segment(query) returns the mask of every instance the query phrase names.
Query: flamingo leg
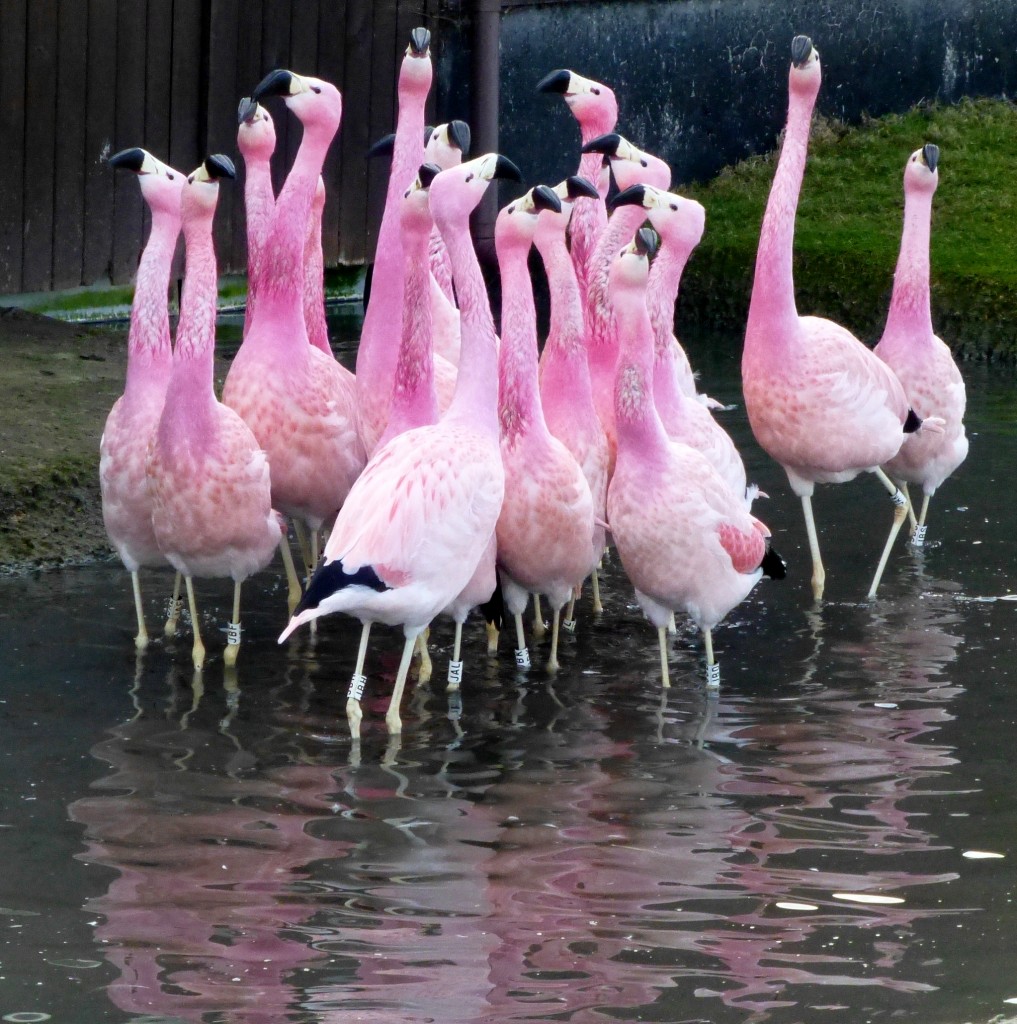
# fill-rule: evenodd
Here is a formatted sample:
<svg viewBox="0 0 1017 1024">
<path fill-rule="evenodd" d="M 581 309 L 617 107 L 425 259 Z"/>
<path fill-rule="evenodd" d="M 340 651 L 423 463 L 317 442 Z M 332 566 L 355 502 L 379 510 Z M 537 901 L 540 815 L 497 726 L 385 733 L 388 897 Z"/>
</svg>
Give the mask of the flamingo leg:
<svg viewBox="0 0 1017 1024">
<path fill-rule="evenodd" d="M 385 721 L 390 734 L 400 734 L 402 730 L 402 723 L 400 715 L 400 706 L 411 661 L 417 642 L 418 632 L 407 634 L 393 692 L 386 715 Z"/>
<path fill-rule="evenodd" d="M 138 571 L 131 571 L 131 576 L 138 627 L 138 632 L 135 638 L 136 649 L 140 651 L 148 648 L 149 638 L 145 624 L 139 576 Z"/>
<path fill-rule="evenodd" d="M 576 623 L 574 617 L 574 612 L 576 600 L 576 593 L 574 590 L 568 602 L 562 622 L 562 626 L 568 633 L 574 633 L 576 627 Z"/>
<path fill-rule="evenodd" d="M 908 517 L 910 525 L 910 535 L 913 537 L 918 524 L 915 515 L 913 503 L 911 499 L 908 482 L 901 483 L 901 489 L 908 501 Z"/>
<path fill-rule="evenodd" d="M 429 628 L 425 628 L 416 638 L 415 651 L 420 656 L 420 665 L 418 673 L 418 683 L 426 683 L 430 680 L 433 670 L 433 666 L 428 647 L 429 633 Z"/>
<path fill-rule="evenodd" d="M 498 651 L 499 631 L 493 622 L 486 622 L 487 646 L 487 652 L 488 656 L 496 656 Z"/>
<path fill-rule="evenodd" d="M 712 638 L 712 630 L 704 628 L 703 632 L 706 651 L 707 665 L 707 689 L 713 689 L 718 688 L 720 684 L 720 677 L 719 666 L 715 659 Z"/>
<path fill-rule="evenodd" d="M 825 571 L 821 557 L 810 495 L 802 495 L 802 502 L 813 567 L 813 571 L 811 580 L 814 598 L 818 601 L 822 598 L 825 584 Z"/>
<path fill-rule="evenodd" d="M 448 668 L 447 685 L 447 692 L 454 692 L 459 689 L 462 678 L 461 644 L 462 634 L 462 622 L 456 621 L 455 626 L 453 656 Z"/>
<path fill-rule="evenodd" d="M 668 633 L 673 636 L 677 634 L 677 626 L 674 611 L 670 613 L 667 629 Z"/>
<path fill-rule="evenodd" d="M 667 645 L 668 641 L 667 636 L 667 626 L 660 626 L 658 630 L 662 686 L 665 690 L 670 688 Z"/>
<path fill-rule="evenodd" d="M 168 637 L 174 636 L 177 630 L 177 626 L 182 605 L 180 595 L 180 591 L 182 580 L 182 574 L 178 572 L 175 574 L 174 589 L 169 608 L 168 615 L 164 628 L 164 635 Z"/>
<path fill-rule="evenodd" d="M 311 548 L 304 522 L 294 517 L 293 522 L 294 532 L 305 569 L 305 574 L 308 578 L 313 567 L 311 561 Z"/>
<path fill-rule="evenodd" d="M 594 570 L 591 577 L 592 595 L 592 610 L 594 614 L 603 614 L 604 608 L 601 599 L 599 580 L 599 568 Z"/>
<path fill-rule="evenodd" d="M 926 529 L 926 520 L 930 499 L 930 494 L 924 493 L 923 499 L 920 513 L 913 532 L 912 543 L 914 547 L 922 547 L 924 544 Z"/>
<path fill-rule="evenodd" d="M 185 583 L 192 625 L 193 635 L 192 660 L 195 670 L 200 670 L 204 663 L 206 652 L 201 638 L 192 577 L 186 575 Z"/>
<path fill-rule="evenodd" d="M 884 471 L 878 468 L 874 471 L 877 477 L 890 493 L 895 506 L 893 523 L 874 576 L 873 582 L 867 595 L 869 599 L 875 598 L 877 590 L 891 550 L 897 535 L 907 517 L 909 504 L 907 497 L 902 493 Z"/>
<path fill-rule="evenodd" d="M 360 736 L 360 725 L 363 717 L 360 702 L 366 680 L 363 671 L 371 626 L 370 621 L 363 624 L 355 669 L 349 687 L 346 706 L 346 712 L 352 740 L 358 740 Z"/>
<path fill-rule="evenodd" d="M 296 571 L 292 553 L 290 549 L 288 536 L 284 535 L 281 540 L 279 549 L 283 562 L 288 585 L 288 611 L 291 617 L 302 595 L 301 586 Z"/>
<path fill-rule="evenodd" d="M 558 672 L 559 664 L 557 656 L 559 635 L 560 617 L 560 608 L 555 608 L 553 612 L 552 621 L 552 626 L 551 649 L 547 664 L 547 672 L 552 673 Z"/>
<path fill-rule="evenodd" d="M 516 645 L 515 656 L 517 668 L 530 668 L 530 659 L 525 639 L 522 614 L 520 613 L 514 616 L 516 631 Z"/>
<path fill-rule="evenodd" d="M 541 639 L 546 635 L 547 627 L 543 619 L 541 611 L 540 594 L 533 594 L 534 610 L 532 629 L 535 639 Z"/>
<path fill-rule="evenodd" d="M 227 643 L 224 653 L 224 664 L 228 667 L 235 667 L 238 658 L 241 635 L 240 610 L 241 582 L 235 581 L 234 591 L 233 612 L 232 620 L 227 624 Z"/>
</svg>

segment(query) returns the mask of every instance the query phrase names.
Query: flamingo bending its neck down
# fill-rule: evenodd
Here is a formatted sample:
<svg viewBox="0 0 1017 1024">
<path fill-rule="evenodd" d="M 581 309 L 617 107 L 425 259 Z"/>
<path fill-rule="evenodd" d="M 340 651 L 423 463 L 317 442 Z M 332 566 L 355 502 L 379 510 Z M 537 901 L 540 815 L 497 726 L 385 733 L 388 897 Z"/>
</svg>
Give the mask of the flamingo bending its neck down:
<svg viewBox="0 0 1017 1024">
<path fill-rule="evenodd" d="M 150 234 L 139 263 L 128 338 L 127 373 L 123 395 L 116 401 L 107 418 L 100 442 L 100 479 L 103 517 L 108 536 L 132 578 L 138 629 L 134 643 L 140 651 L 148 645 L 138 572 L 140 568 L 167 565 L 152 526 L 152 503 L 145 470 L 149 444 L 160 419 L 172 367 L 172 350 L 168 306 L 168 288 L 174 253 L 181 226 L 180 201 L 185 177 L 141 148 L 121 151 L 108 159 L 111 167 L 131 170 L 138 175 L 142 194 L 153 216 Z M 178 588 L 170 608 L 167 634 L 175 631 Z"/>
<path fill-rule="evenodd" d="M 272 509 L 268 461 L 250 429 L 236 413 L 216 400 L 213 385 L 217 274 L 211 227 L 218 198 L 218 179 L 234 177 L 233 163 L 225 156 L 210 156 L 188 179 L 180 202 L 186 248 L 186 269 L 171 377 L 162 414 L 150 450 L 148 473 L 153 503 L 153 525 L 159 545 L 172 565 L 185 577 L 194 634 L 192 656 L 195 668 L 201 669 L 205 658 L 193 588 L 193 577 L 231 577 L 234 581 L 233 617 L 229 625 L 225 661 L 235 665 L 240 643 L 240 591 L 242 581 L 268 564 L 283 537 L 280 519 Z"/>
<path fill-rule="evenodd" d="M 891 478 L 907 488 L 909 482 L 922 486 L 923 493 L 921 512 L 914 524 L 913 543 L 917 548 L 924 544 L 928 506 L 932 495 L 965 459 L 969 444 L 963 424 L 966 401 L 964 381 L 947 345 L 935 335 L 932 325 L 929 280 L 929 247 L 932 199 L 938 183 L 938 147 L 928 144 L 910 155 L 904 174 L 905 209 L 903 233 L 886 327 L 874 352 L 890 366 L 901 381 L 913 409 L 920 416 L 939 416 L 944 422 L 943 434 L 925 431 L 909 436 L 895 457 L 883 467 Z"/>
<path fill-rule="evenodd" d="M 436 424 L 413 429 L 396 436 L 374 453 L 338 516 L 323 558 L 280 641 L 297 627 L 324 614 L 339 612 L 403 627 L 405 644 L 385 722 L 392 733 L 401 733 L 400 704 L 416 639 L 436 614 L 451 603 L 468 583 L 495 529 L 504 494 L 504 474 L 498 442 L 497 399 L 497 344 L 483 279 L 469 233 L 469 218 L 493 177 L 520 174 L 510 162 L 492 153 L 439 173 L 430 184 L 430 207 L 450 251 L 462 315 L 462 353 L 456 389 L 450 408 Z M 359 694 L 351 694 L 347 707 L 352 735 L 359 736 Z"/>
<path fill-rule="evenodd" d="M 502 282 L 502 332 L 499 356 L 499 408 L 502 460 L 505 468 L 506 492 L 497 528 L 497 560 L 506 610 L 514 616 L 516 627 L 516 660 L 519 667 L 529 667 L 529 657 L 523 633 L 522 616 L 529 594 L 546 596 L 553 612 L 551 649 L 547 666 L 552 673 L 558 669 L 557 652 L 561 609 L 598 563 L 601 552 L 593 550 L 594 520 L 593 498 L 582 469 L 564 444 L 551 434 L 544 419 L 539 392 L 536 317 L 527 260 L 541 209 L 561 212 L 561 200 L 548 186 L 538 186 L 501 210 L 495 225 L 495 242 Z"/>
<path fill-rule="evenodd" d="M 813 563 L 812 586 L 816 600 L 822 597 L 825 579 L 811 503 L 816 482 L 844 483 L 865 470 L 876 474 L 895 500 L 894 523 L 869 593 L 873 597 L 894 539 L 907 513 L 907 500 L 880 467 L 896 455 L 907 435 L 922 426 L 896 377 L 886 364 L 842 326 L 821 317 L 800 316 L 796 309 L 792 269 L 795 214 L 806 162 L 811 115 L 821 83 L 820 57 L 807 36 L 796 36 L 792 44 L 787 128 L 762 223 L 742 359 L 743 390 L 750 424 L 760 446 L 783 466 L 793 491 L 801 498 Z"/>
<path fill-rule="evenodd" d="M 668 439 L 653 400 L 654 338 L 646 307 L 648 271 L 647 251 L 656 243 L 651 232 L 643 228 L 615 261 L 611 273 L 611 294 L 624 347 L 619 359 L 615 397 L 618 438 L 617 462 L 609 487 L 607 505 L 611 534 L 624 570 L 635 588 L 637 601 L 658 632 L 663 686 L 668 687 L 667 630 L 673 611 L 684 610 L 704 633 L 709 685 L 719 683 L 712 642 L 712 628 L 748 594 L 764 573 L 779 578 L 784 575 L 784 563 L 768 546 L 769 530 L 747 511 L 743 497 L 734 493 L 700 452 Z"/>
<path fill-rule="evenodd" d="M 270 73 L 252 94 L 255 102 L 269 95 L 280 95 L 305 128 L 294 163 L 276 202 L 265 247 L 265 273 L 249 330 L 227 376 L 222 400 L 244 417 L 268 455 L 272 470 L 273 505 L 310 530 L 310 565 L 316 561 L 317 530 L 336 514 L 366 460 L 358 432 L 354 378 L 336 360 L 309 343 L 304 315 L 304 255 L 311 212 L 324 160 L 341 120 L 342 103 L 339 91 L 328 82 L 282 70 Z M 297 603 L 291 582 L 291 606 Z"/>
</svg>

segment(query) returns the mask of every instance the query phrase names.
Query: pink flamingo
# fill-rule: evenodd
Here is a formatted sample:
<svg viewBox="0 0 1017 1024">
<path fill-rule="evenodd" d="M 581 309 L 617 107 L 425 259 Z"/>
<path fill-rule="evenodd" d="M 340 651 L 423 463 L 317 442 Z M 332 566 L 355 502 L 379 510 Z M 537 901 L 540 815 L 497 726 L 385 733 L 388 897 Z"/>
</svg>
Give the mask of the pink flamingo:
<svg viewBox="0 0 1017 1024">
<path fill-rule="evenodd" d="M 673 611 L 683 608 L 704 634 L 708 685 L 719 685 L 719 671 L 713 652 L 712 629 L 732 608 L 744 599 L 764 573 L 779 579 L 785 574 L 782 560 L 768 547 L 768 529 L 748 513 L 742 496 L 735 494 L 700 452 L 668 439 L 653 400 L 654 337 L 646 307 L 648 271 L 647 251 L 656 243 L 652 233 L 642 228 L 614 263 L 609 280 L 623 348 L 619 358 L 616 389 L 617 461 L 608 491 L 607 508 L 612 539 L 644 613 L 658 631 L 663 687 L 669 687 L 666 634 Z"/>
<path fill-rule="evenodd" d="M 326 200 L 326 191 L 323 178 L 319 175 L 313 199 L 304 252 L 304 275 L 303 308 L 309 343 L 330 357 L 334 358 L 329 339 L 324 298 L 324 258 L 322 242 L 322 231 L 323 213 Z M 342 366 L 341 368 L 349 386 L 354 386 L 353 374 Z"/>
<path fill-rule="evenodd" d="M 250 429 L 234 411 L 216 401 L 213 384 L 217 275 L 212 229 L 220 177 L 234 177 L 233 164 L 226 156 L 210 156 L 188 178 L 180 203 L 186 250 L 186 269 L 171 377 L 162 414 L 151 445 L 147 471 L 152 497 L 152 521 L 157 540 L 168 561 L 184 575 L 194 635 L 192 657 L 195 668 L 201 669 L 205 657 L 194 594 L 193 577 L 231 577 L 234 581 L 233 619 L 229 622 L 225 664 L 235 665 L 240 645 L 240 593 L 243 580 L 269 563 L 282 538 L 282 524 L 272 508 L 268 461 Z"/>
<path fill-rule="evenodd" d="M 398 114 L 393 146 L 393 156 L 382 220 L 379 230 L 369 301 L 366 309 L 356 361 L 356 389 L 360 436 L 366 453 L 373 453 L 387 423 L 393 377 L 399 349 L 398 325 L 401 321 L 404 281 L 403 251 L 399 223 L 399 201 L 424 161 L 424 110 L 433 75 L 429 49 L 430 34 L 425 28 L 413 29 L 409 45 L 401 64 L 398 82 Z"/>
<path fill-rule="evenodd" d="M 562 68 L 550 73 L 537 84 L 538 91 L 561 94 L 579 125 L 583 146 L 614 131 L 618 116 L 617 100 L 613 91 L 607 86 Z M 609 179 L 602 175 L 602 153 L 583 149 L 577 175 L 598 185 L 598 196 L 591 202 L 578 202 L 572 216 L 571 231 L 571 252 L 583 301 L 587 301 L 588 282 L 592 271 L 591 264 L 600 236 L 606 227 L 608 220 L 605 202 Z"/>
<path fill-rule="evenodd" d="M 540 400 L 547 428 L 567 448 L 581 468 L 591 491 L 595 517 L 592 541 L 595 567 L 607 545 L 605 529 L 609 455 L 607 439 L 595 407 L 586 355 L 586 331 L 582 300 L 574 266 L 566 244 L 566 234 L 573 211 L 573 200 L 580 195 L 590 196 L 596 190 L 583 178 L 571 177 L 555 188 L 561 203 L 561 213 L 547 208 L 540 212 L 534 242 L 544 262 L 550 291 L 550 321 L 548 335 L 540 358 L 539 371 Z M 592 572 L 594 613 L 602 612 L 596 567 Z M 563 625 L 568 631 L 574 630 L 573 607 L 571 601 Z"/>
<path fill-rule="evenodd" d="M 641 208 L 625 206 L 614 210 L 600 235 L 590 263 L 587 291 L 587 352 L 595 405 L 606 432 L 613 459 L 614 441 L 614 384 L 618 345 L 608 290 L 608 279 L 613 261 L 622 247 L 630 241 L 646 216 Z M 623 190 L 637 184 L 652 184 L 666 190 L 670 184 L 670 169 L 664 161 L 639 149 L 618 134 L 614 133 L 596 138 L 583 146 L 583 152 L 606 154 L 610 159 L 611 168 L 619 188 Z"/>
<path fill-rule="evenodd" d="M 504 494 L 504 474 L 498 442 L 496 338 L 483 278 L 469 232 L 469 218 L 493 177 L 520 177 L 517 167 L 493 152 L 440 173 L 430 183 L 430 207 L 449 249 L 462 313 L 462 356 L 453 404 L 437 423 L 404 432 L 376 451 L 351 491 L 327 543 L 324 558 L 279 642 L 297 627 L 324 614 L 339 612 L 403 627 L 405 642 L 386 721 L 390 733 L 401 733 L 400 704 L 416 639 L 436 614 L 457 598 L 469 581 L 495 530 Z M 361 713 L 358 692 L 348 698 L 347 711 L 353 736 L 359 735 Z"/>
<path fill-rule="evenodd" d="M 673 333 L 675 303 L 682 273 L 691 253 L 702 237 L 705 224 L 705 210 L 698 202 L 646 185 L 635 185 L 615 197 L 614 206 L 635 205 L 642 206 L 662 242 L 650 270 L 646 301 L 655 339 L 654 396 L 656 407 L 668 436 L 701 451 L 737 495 L 745 495 L 748 508 L 758 491 L 756 487 L 748 488 L 744 464 L 730 436 L 716 421 L 704 403 L 696 398 L 694 378 L 686 358 Z"/>
<path fill-rule="evenodd" d="M 808 36 L 796 36 L 792 43 L 792 64 L 789 75 L 789 108 L 784 141 L 762 223 L 742 359 L 743 390 L 750 424 L 760 446 L 783 466 L 792 489 L 802 500 L 813 566 L 812 587 L 816 600 L 822 597 L 825 580 L 811 502 L 816 482 L 844 483 L 864 471 L 874 472 L 893 497 L 895 509 L 893 526 L 868 595 L 874 596 L 895 537 L 907 513 L 907 500 L 880 467 L 895 456 L 907 434 L 916 431 L 922 422 L 910 408 L 903 388 L 891 369 L 843 327 L 824 318 L 799 316 L 795 302 L 792 267 L 795 214 L 806 161 L 810 121 L 821 79 L 819 56 Z"/>
<path fill-rule="evenodd" d="M 905 212 L 903 233 L 887 324 L 874 352 L 892 368 L 903 386 L 910 403 L 919 416 L 936 415 L 945 421 L 942 435 L 923 431 L 908 437 L 896 456 L 883 467 L 892 479 L 902 484 L 906 495 L 908 483 L 921 484 L 924 493 L 920 515 L 913 522 L 913 544 L 920 548 L 924 542 L 928 505 L 933 494 L 966 458 L 969 444 L 963 424 L 966 401 L 964 381 L 947 345 L 935 335 L 932 326 L 929 283 L 929 244 L 932 198 L 938 183 L 938 147 L 928 143 L 910 156 L 904 171 Z"/>
<path fill-rule="evenodd" d="M 594 506 L 590 488 L 580 466 L 564 444 L 551 434 L 544 419 L 539 393 L 536 317 L 527 260 L 541 209 L 561 210 L 561 201 L 552 189 L 539 185 L 502 209 L 495 224 L 495 242 L 502 284 L 502 334 L 499 355 L 499 410 L 502 460 L 505 468 L 506 492 L 497 528 L 497 562 L 506 610 L 514 616 L 516 628 L 516 664 L 527 669 L 530 662 L 521 616 L 530 593 L 545 595 L 553 611 L 551 647 L 547 667 L 552 673 L 558 669 L 557 652 L 561 609 L 596 566 L 602 551 L 593 549 Z"/>
<path fill-rule="evenodd" d="M 275 205 L 275 196 L 272 183 L 270 162 L 276 146 L 276 136 L 273 119 L 268 111 L 249 97 L 243 97 L 238 106 L 238 124 L 237 145 L 244 159 L 245 171 L 244 199 L 248 266 L 247 294 L 243 335 L 248 335 L 258 294 L 264 274 L 265 247 Z"/>
<path fill-rule="evenodd" d="M 275 206 L 265 250 L 264 275 L 250 328 L 227 376 L 222 400 L 244 418 L 267 453 L 272 467 L 273 506 L 310 531 L 309 568 L 317 562 L 318 529 L 335 515 L 366 461 L 358 432 L 354 377 L 334 359 L 309 343 L 304 317 L 304 255 L 311 210 L 325 156 L 340 123 L 342 106 L 339 92 L 331 83 L 282 70 L 270 73 L 252 94 L 255 102 L 269 95 L 283 95 L 287 105 L 303 124 L 304 133 L 297 155 Z M 299 597 L 290 579 L 291 608 Z"/>
<path fill-rule="evenodd" d="M 185 177 L 139 147 L 118 152 L 108 160 L 111 167 L 129 169 L 138 175 L 141 192 L 152 214 L 151 231 L 139 263 L 128 338 L 128 362 L 124 392 L 109 412 L 100 442 L 100 480 L 104 525 L 112 543 L 131 576 L 138 624 L 135 646 L 142 651 L 148 644 L 139 578 L 139 568 L 167 565 L 152 526 L 152 504 L 145 471 L 149 443 L 158 425 L 172 368 L 172 351 L 168 307 L 168 286 L 180 225 L 180 200 Z M 175 633 L 180 579 L 178 575 L 166 629 L 167 636 Z"/>
</svg>

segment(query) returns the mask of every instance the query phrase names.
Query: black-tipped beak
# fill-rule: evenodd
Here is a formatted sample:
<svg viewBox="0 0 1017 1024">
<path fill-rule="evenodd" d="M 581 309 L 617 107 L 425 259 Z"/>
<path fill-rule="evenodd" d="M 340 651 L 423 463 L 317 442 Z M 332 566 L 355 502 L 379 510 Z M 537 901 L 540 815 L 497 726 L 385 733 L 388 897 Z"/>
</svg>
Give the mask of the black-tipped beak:
<svg viewBox="0 0 1017 1024">
<path fill-rule="evenodd" d="M 620 206 L 631 205 L 642 206 L 644 202 L 646 194 L 645 186 L 641 184 L 636 184 L 617 194 L 610 203 L 610 208 L 613 210 Z"/>
<path fill-rule="evenodd" d="M 239 103 L 237 113 L 237 125 L 252 121 L 258 108 L 258 103 L 249 97 L 243 97 Z"/>
<path fill-rule="evenodd" d="M 938 164 L 939 156 L 939 148 L 934 144 L 925 144 L 922 149 L 923 159 L 931 172 L 935 172 Z"/>
<path fill-rule="evenodd" d="M 450 143 L 458 148 L 464 157 L 468 156 L 471 145 L 471 132 L 468 124 L 461 120 L 454 120 L 448 124 L 448 136 Z"/>
<path fill-rule="evenodd" d="M 387 156 L 391 157 L 394 151 L 394 144 L 395 136 L 393 132 L 376 141 L 369 149 L 366 154 L 367 159 L 379 156 Z"/>
<path fill-rule="evenodd" d="M 797 67 L 802 67 L 808 59 L 813 49 L 813 44 L 811 38 L 805 35 L 798 35 L 793 38 L 791 49 L 793 64 Z"/>
<path fill-rule="evenodd" d="M 616 133 L 607 133 L 596 138 L 585 144 L 581 150 L 582 154 L 595 152 L 605 154 L 610 156 L 616 153 L 621 141 L 621 136 Z"/>
<path fill-rule="evenodd" d="M 521 172 L 515 163 L 504 156 L 498 155 L 496 161 L 495 168 L 492 178 L 498 178 L 522 182 L 523 178 Z"/>
<path fill-rule="evenodd" d="M 258 85 L 252 93 L 252 99 L 256 102 L 267 96 L 290 96 L 293 75 L 290 71 L 283 69 L 278 69 L 269 73 Z"/>
<path fill-rule="evenodd" d="M 432 163 L 423 163 L 418 170 L 418 178 L 423 189 L 428 189 L 435 176 L 441 172 L 441 168 L 437 165 Z"/>
<path fill-rule="evenodd" d="M 561 69 L 552 72 L 541 79 L 536 88 L 538 92 L 555 93 L 564 95 L 567 91 L 572 74 L 569 70 Z"/>
<path fill-rule="evenodd" d="M 208 156 L 204 162 L 206 172 L 212 180 L 217 180 L 223 178 L 234 179 L 236 175 L 235 167 L 232 160 L 224 154 L 214 154 Z"/>
<path fill-rule="evenodd" d="M 123 169 L 132 171 L 140 174 L 147 154 L 143 149 L 135 147 L 123 150 L 109 157 L 108 162 L 109 166 L 115 169 Z"/>
<path fill-rule="evenodd" d="M 566 186 L 568 198 L 572 200 L 582 197 L 597 199 L 599 198 L 599 194 L 595 186 L 586 179 L 577 175 L 573 175 L 566 179 Z"/>
<path fill-rule="evenodd" d="M 557 213 L 561 213 L 561 200 L 551 187 L 544 185 L 538 185 L 533 188 L 532 192 L 534 207 L 538 210 L 551 210 Z"/>
<path fill-rule="evenodd" d="M 784 560 L 774 548 L 768 544 L 761 565 L 764 576 L 776 580 L 782 580 L 786 578 L 787 572 L 787 566 Z"/>
<path fill-rule="evenodd" d="M 423 27 L 417 27 L 411 31 L 409 47 L 414 57 L 421 57 L 426 55 L 429 48 L 431 35 L 428 29 Z"/>
<path fill-rule="evenodd" d="M 648 227 L 642 227 L 636 233 L 634 241 L 635 245 L 635 249 L 638 254 L 652 258 L 656 253 L 659 246 L 659 237 L 653 229 Z"/>
</svg>

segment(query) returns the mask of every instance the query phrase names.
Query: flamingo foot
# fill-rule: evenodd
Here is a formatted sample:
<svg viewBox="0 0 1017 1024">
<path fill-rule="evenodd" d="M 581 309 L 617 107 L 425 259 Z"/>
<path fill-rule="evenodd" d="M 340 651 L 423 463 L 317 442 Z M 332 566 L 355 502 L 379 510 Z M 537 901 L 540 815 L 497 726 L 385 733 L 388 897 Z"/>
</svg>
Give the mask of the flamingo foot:
<svg viewBox="0 0 1017 1024">
<path fill-rule="evenodd" d="M 347 699 L 346 710 L 346 714 L 351 737 L 355 742 L 360 739 L 361 724 L 363 716 L 362 709 L 359 700 L 352 698 Z"/>
</svg>

